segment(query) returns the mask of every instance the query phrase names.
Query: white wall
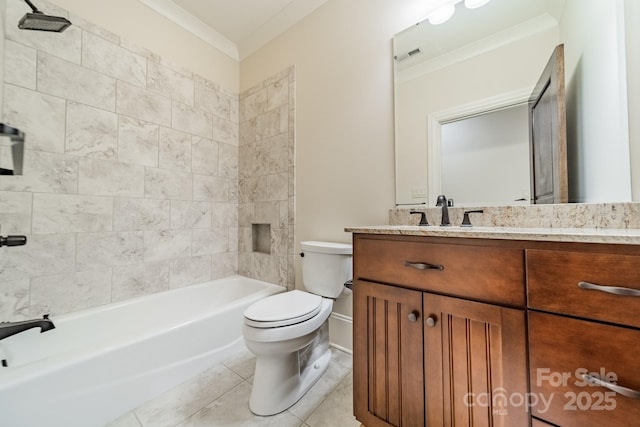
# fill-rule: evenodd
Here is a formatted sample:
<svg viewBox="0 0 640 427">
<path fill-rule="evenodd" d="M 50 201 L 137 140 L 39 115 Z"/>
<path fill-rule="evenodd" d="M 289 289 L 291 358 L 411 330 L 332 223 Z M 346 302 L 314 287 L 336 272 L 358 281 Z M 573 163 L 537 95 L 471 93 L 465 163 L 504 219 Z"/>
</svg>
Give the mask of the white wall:
<svg viewBox="0 0 640 427">
<path fill-rule="evenodd" d="M 300 241 L 315 240 L 351 242 L 351 235 L 343 231 L 347 225 L 388 224 L 388 210 L 394 206 L 394 140 L 392 38 L 394 34 L 420 20 L 420 16 L 412 15 L 417 2 L 410 0 L 330 0 L 311 15 L 241 63 L 241 91 L 292 64 L 296 67 L 296 251 Z M 351 298 L 342 298 L 337 303 L 334 311 L 351 317 Z M 296 258 L 296 283 L 301 287 L 300 258 Z M 331 336 L 334 342 L 349 341 Z M 350 325 L 346 324 L 344 330 L 350 330 Z"/>
<path fill-rule="evenodd" d="M 565 45 L 565 83 L 567 98 L 567 128 L 569 161 L 569 200 L 575 202 L 620 202 L 631 201 L 631 191 L 627 101 L 627 83 L 624 41 L 624 21 L 621 14 L 623 0 L 590 0 L 589 7 L 584 7 L 584 0 L 567 0 L 561 24 L 561 39 Z"/>
<path fill-rule="evenodd" d="M 393 34 L 410 23 L 400 19 L 411 1 L 352 1 L 330 0 L 297 25 L 241 63 L 241 91 L 291 64 L 296 65 L 296 177 L 297 241 L 322 240 L 350 242 L 351 236 L 343 231 L 345 226 L 357 224 L 379 224 L 388 222 L 388 209 L 394 206 L 392 60 L 391 41 Z"/>
<path fill-rule="evenodd" d="M 87 20 L 104 28 L 125 39 L 149 50 L 168 60 L 219 84 L 226 89 L 238 94 L 239 84 L 239 63 L 151 9 L 138 0 L 110 0 L 106 1 L 86 0 L 50 0 L 54 3 L 71 12 L 70 20 L 78 19 Z M 38 2 L 37 6 L 45 12 L 46 8 Z"/>
<path fill-rule="evenodd" d="M 640 26 L 637 25 L 640 20 L 640 3 L 636 0 L 625 0 L 626 35 L 627 81 L 629 118 L 635 118 L 640 117 L 640 81 L 637 77 L 640 73 Z M 629 119 L 629 135 L 631 166 L 632 193 L 634 201 L 640 201 L 640 122 L 636 119 Z"/>
</svg>

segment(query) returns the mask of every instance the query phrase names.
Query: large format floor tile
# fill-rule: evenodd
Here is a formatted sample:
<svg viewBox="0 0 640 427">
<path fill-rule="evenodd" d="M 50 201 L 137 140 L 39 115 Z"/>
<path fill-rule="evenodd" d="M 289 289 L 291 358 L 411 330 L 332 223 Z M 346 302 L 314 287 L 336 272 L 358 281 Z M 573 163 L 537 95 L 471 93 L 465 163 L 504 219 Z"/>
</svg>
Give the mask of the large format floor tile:
<svg viewBox="0 0 640 427">
<path fill-rule="evenodd" d="M 114 421 L 106 427 L 247 427 L 256 426 L 299 427 L 338 427 L 360 426 L 353 416 L 352 401 L 352 356 L 344 352 L 332 348 L 332 359 L 326 372 L 303 398 L 286 411 L 270 417 L 263 417 L 252 414 L 248 406 L 255 365 L 255 356 L 246 350 L 157 397 Z"/>
</svg>

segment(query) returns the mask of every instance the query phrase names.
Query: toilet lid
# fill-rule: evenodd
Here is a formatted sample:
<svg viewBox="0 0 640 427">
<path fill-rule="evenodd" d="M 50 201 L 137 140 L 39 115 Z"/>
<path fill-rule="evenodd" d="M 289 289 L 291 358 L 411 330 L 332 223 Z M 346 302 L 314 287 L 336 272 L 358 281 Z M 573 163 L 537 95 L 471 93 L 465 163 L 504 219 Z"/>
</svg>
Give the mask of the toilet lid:
<svg viewBox="0 0 640 427">
<path fill-rule="evenodd" d="M 269 328 L 290 325 L 302 322 L 316 316 L 320 311 L 322 303 L 322 297 L 310 293 L 297 290 L 295 290 L 266 297 L 253 304 L 244 311 L 245 324 L 255 327 Z"/>
</svg>

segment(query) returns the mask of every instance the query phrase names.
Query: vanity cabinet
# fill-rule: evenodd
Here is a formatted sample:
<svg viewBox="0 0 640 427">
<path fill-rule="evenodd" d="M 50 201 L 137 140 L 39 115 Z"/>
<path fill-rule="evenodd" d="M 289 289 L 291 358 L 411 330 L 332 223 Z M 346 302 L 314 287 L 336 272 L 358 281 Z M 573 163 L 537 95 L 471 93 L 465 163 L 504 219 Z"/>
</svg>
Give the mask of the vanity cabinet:
<svg viewBox="0 0 640 427">
<path fill-rule="evenodd" d="M 637 352 L 640 345 L 640 245 L 562 242 L 354 233 L 354 413 L 364 426 L 469 426 L 542 427 L 549 426 L 574 427 L 640 425 L 640 364 Z"/>
<path fill-rule="evenodd" d="M 383 426 L 425 426 L 475 425 L 515 426 L 528 424 L 527 404 L 510 405 L 508 392 L 526 399 L 527 384 L 524 294 L 524 254 L 521 249 L 505 248 L 492 244 L 478 245 L 478 241 L 456 244 L 406 237 L 355 235 L 354 243 L 354 410 L 357 418 L 368 427 Z"/>
</svg>

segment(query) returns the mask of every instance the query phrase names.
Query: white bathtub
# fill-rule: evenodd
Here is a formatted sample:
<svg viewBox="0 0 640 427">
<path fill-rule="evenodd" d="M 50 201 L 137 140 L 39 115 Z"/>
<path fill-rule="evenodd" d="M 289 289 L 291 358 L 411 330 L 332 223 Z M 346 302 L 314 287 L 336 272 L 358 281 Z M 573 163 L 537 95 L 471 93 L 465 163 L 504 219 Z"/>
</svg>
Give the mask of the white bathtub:
<svg viewBox="0 0 640 427">
<path fill-rule="evenodd" d="M 0 359 L 6 359 L 8 367 L 0 367 L 0 426 L 15 427 L 25 426 L 80 427 L 102 426 L 118 416 L 223 360 L 243 348 L 242 327 L 244 309 L 258 299 L 285 290 L 279 286 L 239 276 L 235 276 L 64 315 L 51 317 L 56 328 L 41 334 L 38 327 L 0 341 Z"/>
</svg>

